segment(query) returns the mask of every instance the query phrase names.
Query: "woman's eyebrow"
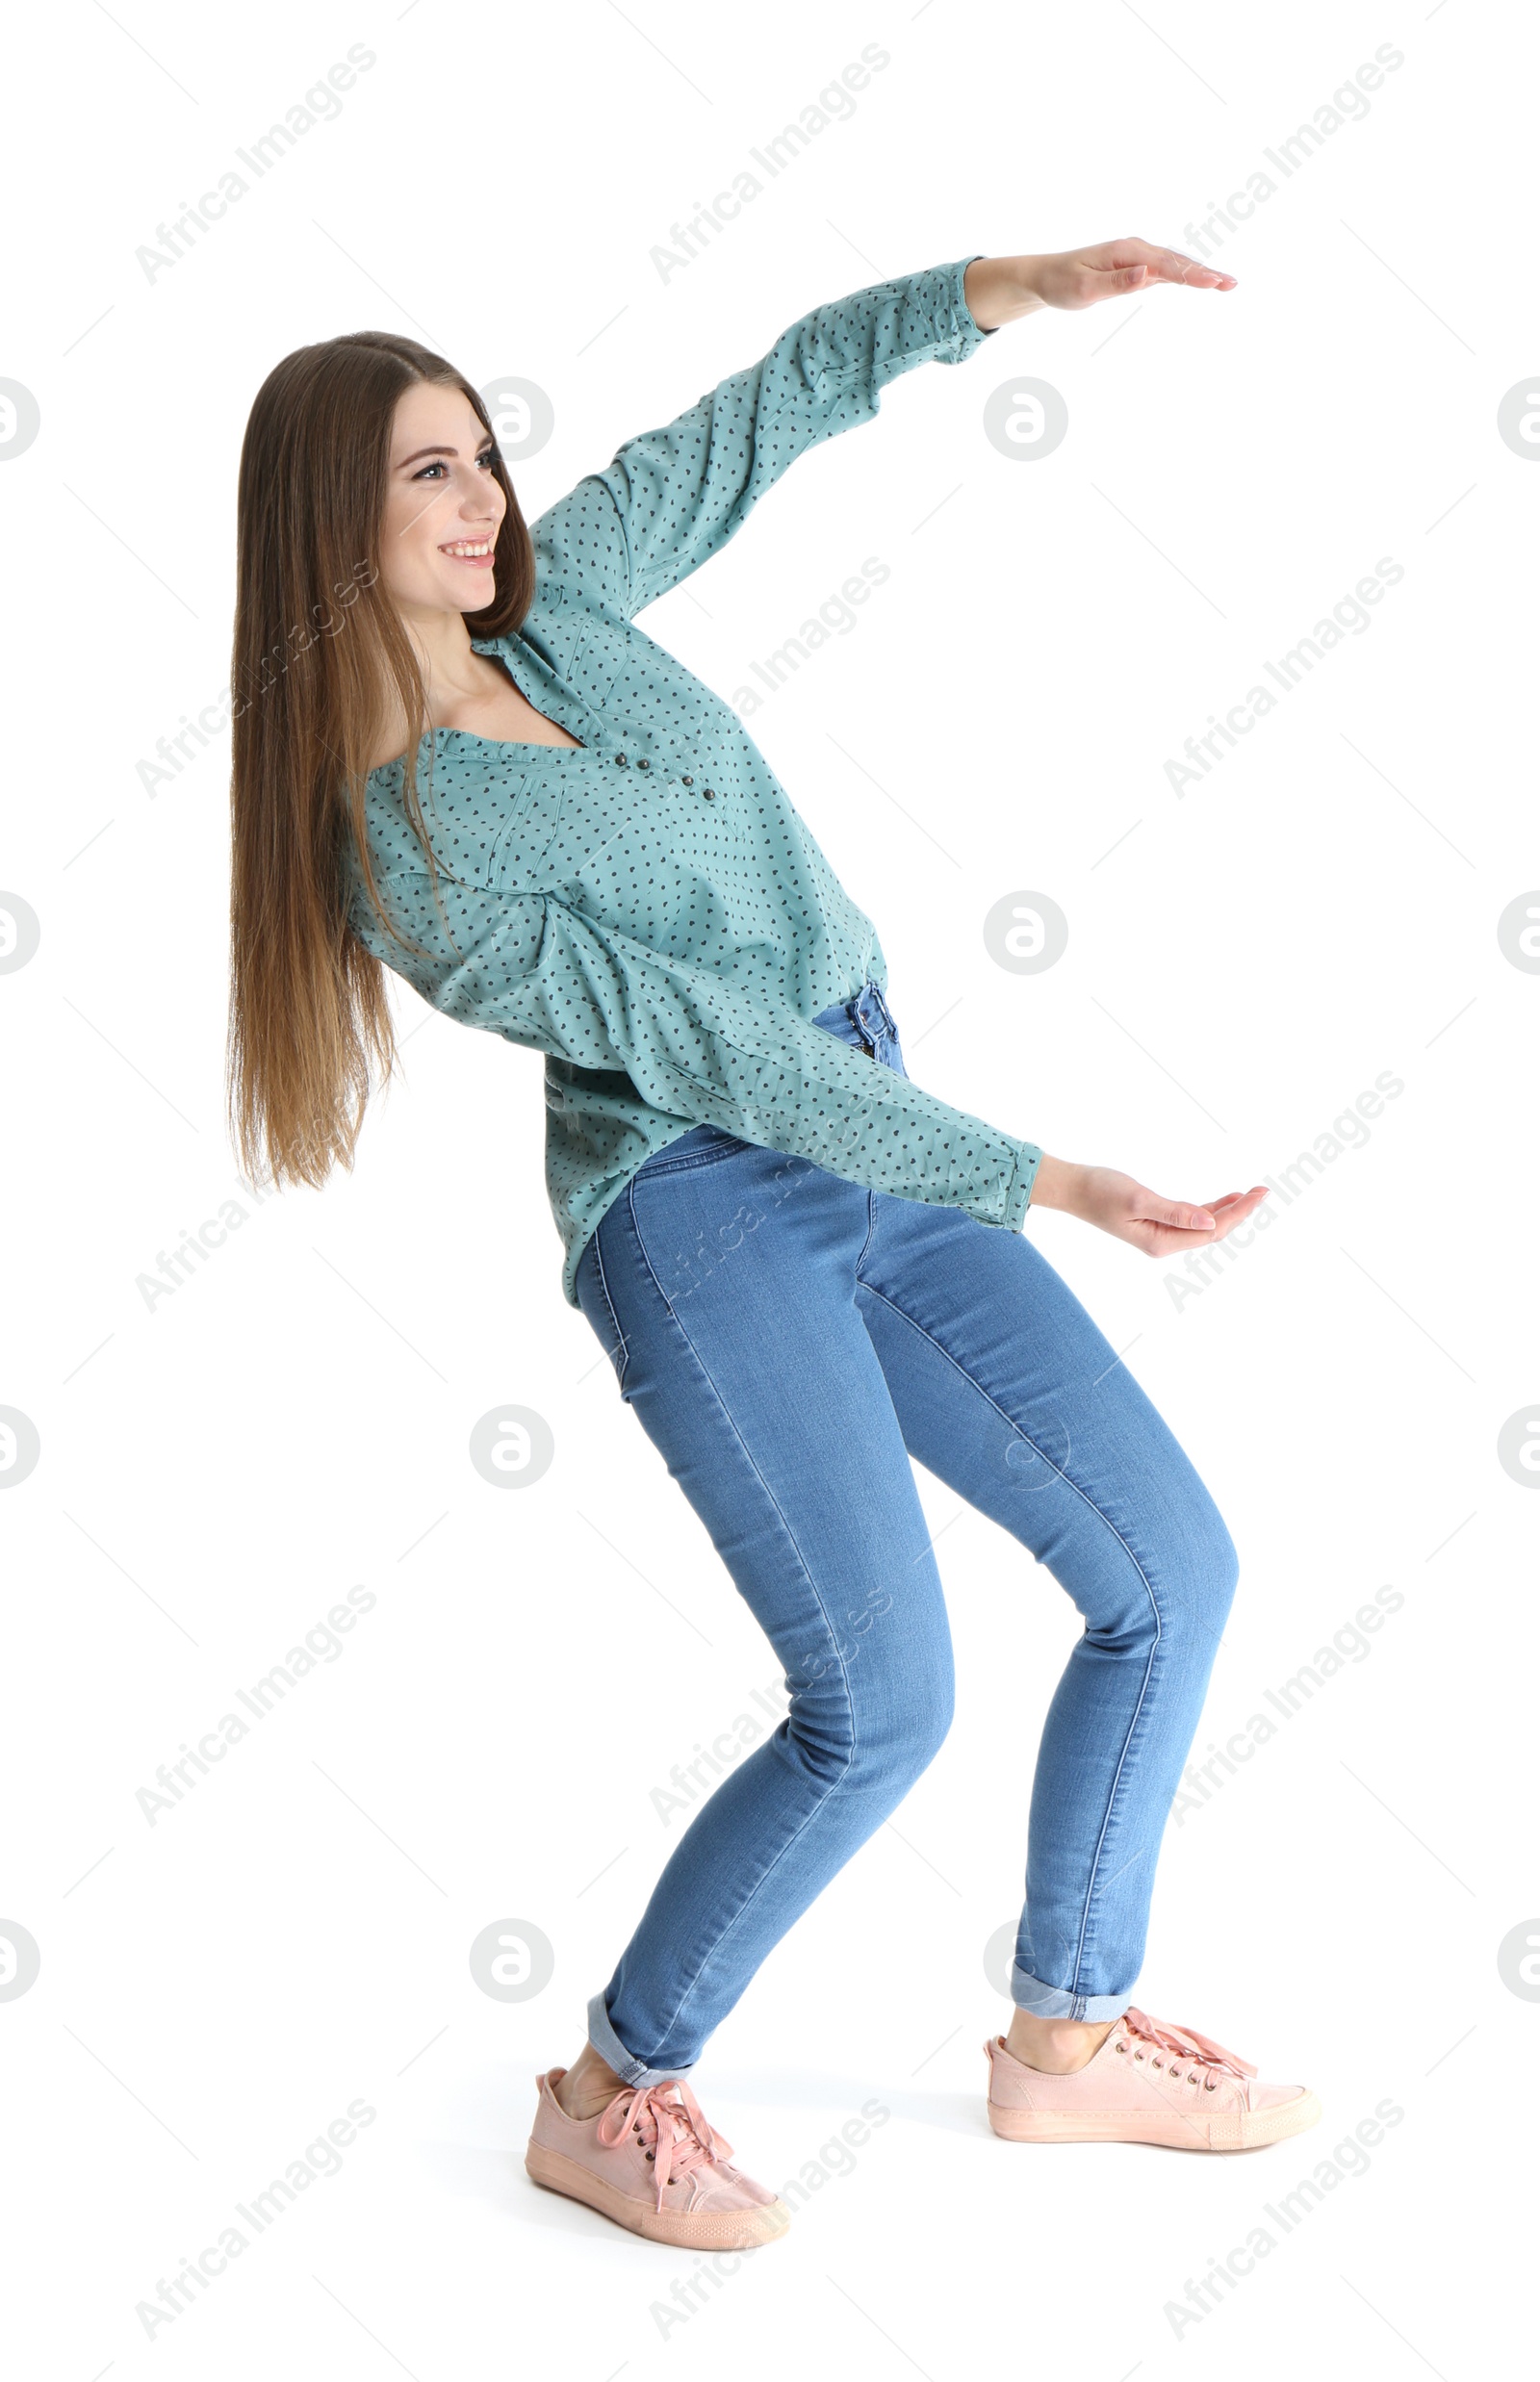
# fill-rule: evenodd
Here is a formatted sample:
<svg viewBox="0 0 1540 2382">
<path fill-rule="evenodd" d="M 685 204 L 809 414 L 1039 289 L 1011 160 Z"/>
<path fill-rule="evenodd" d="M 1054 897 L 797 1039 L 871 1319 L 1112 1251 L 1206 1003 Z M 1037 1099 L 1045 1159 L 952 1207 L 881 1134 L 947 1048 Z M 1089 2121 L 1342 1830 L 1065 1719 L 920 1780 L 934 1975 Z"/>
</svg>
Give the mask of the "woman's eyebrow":
<svg viewBox="0 0 1540 2382">
<path fill-rule="evenodd" d="M 458 458 L 459 450 L 454 447 L 437 446 L 421 448 L 392 468 L 403 468 L 426 457 L 441 456 Z M 475 451 L 480 451 L 481 447 L 490 442 L 490 433 L 484 433 L 482 439 L 476 443 Z"/>
</svg>

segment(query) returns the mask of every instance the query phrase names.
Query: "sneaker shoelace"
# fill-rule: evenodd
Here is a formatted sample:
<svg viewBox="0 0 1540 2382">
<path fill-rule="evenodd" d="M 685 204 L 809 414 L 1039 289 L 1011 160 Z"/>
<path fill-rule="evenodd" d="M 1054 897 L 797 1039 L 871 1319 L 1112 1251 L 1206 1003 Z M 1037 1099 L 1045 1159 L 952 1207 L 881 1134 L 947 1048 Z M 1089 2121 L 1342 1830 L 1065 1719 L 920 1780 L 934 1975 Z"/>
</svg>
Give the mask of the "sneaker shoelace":
<svg viewBox="0 0 1540 2382">
<path fill-rule="evenodd" d="M 684 2080 L 671 2079 L 617 2095 L 599 2119 L 598 2139 L 606 2147 L 616 2147 L 629 2130 L 642 2140 L 648 2161 L 654 2162 L 657 2210 L 662 2212 L 665 2189 L 671 2180 L 681 2181 L 702 2165 L 730 2160 L 732 2147 L 710 2124 Z"/>
<path fill-rule="evenodd" d="M 1257 2067 L 1190 2027 L 1156 2020 L 1139 2009 L 1130 2007 L 1122 2013 L 1135 2059 L 1147 2059 L 1155 2071 L 1167 2070 L 1174 2081 L 1182 2081 L 1182 2069 L 1188 2070 L 1185 2081 L 1215 2091 L 1220 2074 L 1243 2081 L 1257 2076 Z M 1119 2043 L 1119 2050 L 1127 2049 L 1126 2040 Z"/>
</svg>

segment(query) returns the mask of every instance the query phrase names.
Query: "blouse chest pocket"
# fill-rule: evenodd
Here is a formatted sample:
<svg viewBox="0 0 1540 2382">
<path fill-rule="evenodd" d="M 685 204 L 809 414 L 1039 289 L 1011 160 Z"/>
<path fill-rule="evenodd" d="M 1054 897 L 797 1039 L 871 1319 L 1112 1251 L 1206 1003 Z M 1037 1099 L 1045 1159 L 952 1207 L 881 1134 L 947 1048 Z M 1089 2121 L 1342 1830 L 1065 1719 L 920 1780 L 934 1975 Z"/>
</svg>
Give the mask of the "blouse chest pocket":
<svg viewBox="0 0 1540 2382">
<path fill-rule="evenodd" d="M 566 805 L 566 785 L 560 777 L 537 767 L 526 772 L 491 843 L 482 884 L 511 893 L 537 889 L 543 881 L 544 863 L 559 829 Z"/>
<path fill-rule="evenodd" d="M 567 683 L 593 711 L 604 711 L 619 677 L 628 660 L 628 646 L 625 632 L 606 622 L 588 615 L 580 624 L 563 676 Z"/>
</svg>

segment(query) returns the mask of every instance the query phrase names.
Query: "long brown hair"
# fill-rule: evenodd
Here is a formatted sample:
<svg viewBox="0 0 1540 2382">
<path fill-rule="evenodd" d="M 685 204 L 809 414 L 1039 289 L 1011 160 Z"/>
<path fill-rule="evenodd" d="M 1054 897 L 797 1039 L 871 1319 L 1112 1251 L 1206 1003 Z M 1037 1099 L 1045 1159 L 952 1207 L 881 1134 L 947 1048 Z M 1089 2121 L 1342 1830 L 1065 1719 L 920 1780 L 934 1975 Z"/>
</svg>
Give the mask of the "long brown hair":
<svg viewBox="0 0 1540 2382">
<path fill-rule="evenodd" d="M 414 650 L 380 579 L 379 551 L 395 405 L 407 387 L 424 381 L 459 389 L 491 437 L 491 423 L 478 394 L 448 361 L 407 337 L 364 331 L 294 350 L 271 371 L 253 402 L 240 459 L 232 692 L 230 991 L 226 1089 L 229 1127 L 246 1175 L 321 1186 L 336 1163 L 349 1169 L 375 1063 L 388 1080 L 398 1058 L 382 966 L 347 927 L 344 839 L 352 834 L 371 901 L 386 928 L 404 943 L 379 901 L 364 816 L 372 750 L 394 702 L 409 723 L 401 794 L 436 890 L 437 869 L 418 801 L 416 760 L 428 721 L 425 691 Z M 496 441 L 491 467 L 507 501 L 495 545 L 495 602 L 465 619 L 474 636 L 508 634 L 526 615 L 535 586 L 534 549 Z"/>
</svg>

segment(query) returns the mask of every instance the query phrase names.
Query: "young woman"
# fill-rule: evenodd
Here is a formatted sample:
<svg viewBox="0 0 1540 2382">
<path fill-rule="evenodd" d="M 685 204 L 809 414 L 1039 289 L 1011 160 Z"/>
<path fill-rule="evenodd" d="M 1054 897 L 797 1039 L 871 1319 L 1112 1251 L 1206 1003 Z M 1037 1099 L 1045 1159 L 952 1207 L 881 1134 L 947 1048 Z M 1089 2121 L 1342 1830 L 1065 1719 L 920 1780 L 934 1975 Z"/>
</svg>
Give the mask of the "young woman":
<svg viewBox="0 0 1540 2382">
<path fill-rule="evenodd" d="M 1277 2140 L 1320 2115 L 1307 2089 L 1269 2087 L 1218 2043 L 1133 2008 L 1158 1849 L 1238 1575 L 1233 1542 L 1194 1467 L 1095 1324 L 1021 1230 L 1029 1204 L 1060 1208 L 1154 1256 L 1219 1240 L 1256 1209 L 1262 1186 L 1194 1207 L 1104 1166 L 1067 1163 L 913 1085 L 904 1065 L 882 946 L 732 710 L 634 625 L 637 613 L 717 551 L 800 452 L 876 414 L 883 386 L 924 361 L 959 364 L 1010 320 L 1169 283 L 1229 290 L 1232 278 L 1134 239 L 1052 257 L 962 258 L 820 305 L 670 424 L 634 438 L 526 529 L 480 399 L 457 371 L 409 339 L 365 332 L 296 350 L 273 370 L 254 403 L 240 465 L 230 1116 L 247 1168 L 316 1186 L 351 1159 L 373 1067 L 394 1068 L 387 966 L 443 1013 L 545 1052 L 546 1182 L 565 1253 L 561 1289 L 598 1333 L 628 1402 L 691 1501 L 785 1670 L 790 1711 L 772 1738 L 729 1772 L 684 1831 L 589 2019 L 580 2055 L 540 2076 L 527 2171 L 646 2237 L 707 2249 L 759 2245 L 785 2230 L 785 2204 L 737 2169 L 687 2082 L 706 2042 L 779 1939 L 905 1795 L 947 1733 L 954 1684 L 943 1594 L 910 1465 L 912 1456 L 1022 1541 L 1073 1599 L 1086 1623 L 1049 1709 L 1037 1765 L 1009 2034 L 987 2041 L 988 2121 L 1008 2140 L 1135 2139 L 1219 2151 Z"/>
</svg>

